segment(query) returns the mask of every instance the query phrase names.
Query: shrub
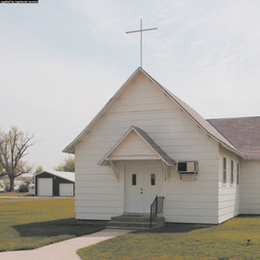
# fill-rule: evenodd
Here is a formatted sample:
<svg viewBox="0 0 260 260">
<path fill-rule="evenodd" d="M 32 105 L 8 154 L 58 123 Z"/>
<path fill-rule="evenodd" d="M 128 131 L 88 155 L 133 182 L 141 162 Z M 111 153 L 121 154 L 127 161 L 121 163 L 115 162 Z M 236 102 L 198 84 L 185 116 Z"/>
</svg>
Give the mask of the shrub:
<svg viewBox="0 0 260 260">
<path fill-rule="evenodd" d="M 19 186 L 19 190 L 17 191 L 22 192 L 28 192 L 28 185 L 26 184 L 22 184 Z"/>
<path fill-rule="evenodd" d="M 4 189 L 6 193 L 7 192 L 10 192 L 10 188 L 9 185 L 6 185 Z"/>
</svg>

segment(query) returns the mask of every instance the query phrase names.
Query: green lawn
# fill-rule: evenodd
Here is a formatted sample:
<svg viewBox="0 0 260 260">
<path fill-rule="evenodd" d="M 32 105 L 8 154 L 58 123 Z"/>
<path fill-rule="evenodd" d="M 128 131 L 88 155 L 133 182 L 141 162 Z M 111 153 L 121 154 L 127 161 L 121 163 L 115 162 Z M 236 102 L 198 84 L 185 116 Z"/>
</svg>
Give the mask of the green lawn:
<svg viewBox="0 0 260 260">
<path fill-rule="evenodd" d="M 0 197 L 7 197 L 5 196 L 12 197 L 22 197 L 29 196 L 29 193 L 27 192 L 22 193 L 16 192 L 1 192 L 0 195 Z"/>
<path fill-rule="evenodd" d="M 117 237 L 113 239 L 102 242 L 96 245 L 78 250 L 78 253 L 82 259 L 195 259 L 260 259 L 260 217 L 240 217 L 229 221 L 221 225 L 215 226 L 200 226 L 181 224 L 170 225 L 166 227 L 150 231 L 132 233 Z M 248 244 L 247 239 L 252 239 Z"/>
<path fill-rule="evenodd" d="M 25 249 L 31 249 L 52 243 L 100 230 L 100 227 L 81 225 L 77 224 L 74 218 L 74 198 L 26 198 L 28 197 L 20 198 L 0 198 L 0 252 L 5 251 Z"/>
</svg>

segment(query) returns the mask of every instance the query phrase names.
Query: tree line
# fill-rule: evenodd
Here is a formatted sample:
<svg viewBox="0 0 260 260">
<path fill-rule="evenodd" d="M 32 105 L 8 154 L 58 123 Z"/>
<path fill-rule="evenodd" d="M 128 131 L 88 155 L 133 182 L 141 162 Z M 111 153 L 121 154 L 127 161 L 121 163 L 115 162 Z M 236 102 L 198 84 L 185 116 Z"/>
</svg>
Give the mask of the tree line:
<svg viewBox="0 0 260 260">
<path fill-rule="evenodd" d="M 32 146 L 36 144 L 34 139 L 34 135 L 25 134 L 16 127 L 12 127 L 9 131 L 5 131 L 0 129 L 0 178 L 7 176 L 9 179 L 9 186 L 10 184 L 9 190 L 14 192 L 14 179 L 26 173 L 32 172 L 33 167 L 28 164 L 24 159 L 25 156 L 28 155 L 28 149 Z M 66 171 L 75 172 L 75 161 L 73 157 L 69 157 L 62 162 L 58 167 L 53 168 L 58 171 Z M 36 168 L 36 173 L 43 171 L 42 165 Z"/>
</svg>

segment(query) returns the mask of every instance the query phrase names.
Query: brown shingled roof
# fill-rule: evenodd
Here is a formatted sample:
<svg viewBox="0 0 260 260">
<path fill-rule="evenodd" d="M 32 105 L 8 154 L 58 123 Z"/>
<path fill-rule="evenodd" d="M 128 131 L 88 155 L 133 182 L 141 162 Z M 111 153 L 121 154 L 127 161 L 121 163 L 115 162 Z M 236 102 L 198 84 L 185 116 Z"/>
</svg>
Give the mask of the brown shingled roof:
<svg viewBox="0 0 260 260">
<path fill-rule="evenodd" d="M 216 119 L 212 119 L 206 120 L 209 122 L 226 138 L 239 150 L 250 158 L 253 159 L 260 159 L 260 117 L 243 117 L 239 118 L 232 118 Z"/>
</svg>

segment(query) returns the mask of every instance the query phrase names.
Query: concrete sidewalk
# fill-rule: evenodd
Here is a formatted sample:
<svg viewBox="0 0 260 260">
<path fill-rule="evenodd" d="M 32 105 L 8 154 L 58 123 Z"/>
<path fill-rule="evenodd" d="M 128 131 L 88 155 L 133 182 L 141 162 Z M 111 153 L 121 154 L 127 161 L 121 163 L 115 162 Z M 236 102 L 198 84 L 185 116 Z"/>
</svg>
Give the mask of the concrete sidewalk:
<svg viewBox="0 0 260 260">
<path fill-rule="evenodd" d="M 30 259 L 45 260 L 79 260 L 80 258 L 76 253 L 77 249 L 98 243 L 99 242 L 115 237 L 119 235 L 125 234 L 134 231 L 132 230 L 122 230 L 110 229 L 106 229 L 92 234 L 79 237 L 60 242 L 42 247 L 37 249 L 32 250 L 18 251 L 12 251 L 0 253 L 0 260 L 26 260 Z"/>
</svg>

